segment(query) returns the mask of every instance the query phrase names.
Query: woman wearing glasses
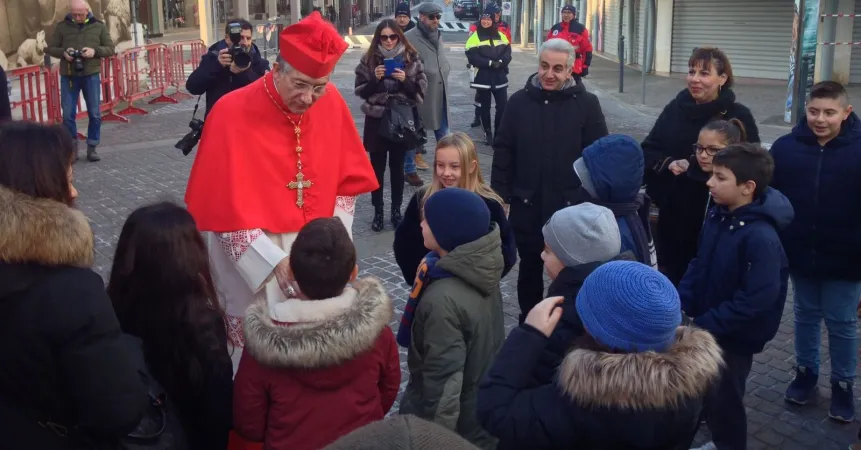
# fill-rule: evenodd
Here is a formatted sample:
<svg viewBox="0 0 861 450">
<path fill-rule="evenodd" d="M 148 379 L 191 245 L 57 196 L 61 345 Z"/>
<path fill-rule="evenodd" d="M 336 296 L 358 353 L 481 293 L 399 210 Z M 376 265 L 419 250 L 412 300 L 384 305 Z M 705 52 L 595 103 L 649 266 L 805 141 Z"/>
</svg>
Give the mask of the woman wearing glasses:
<svg viewBox="0 0 861 450">
<path fill-rule="evenodd" d="M 736 141 L 759 142 L 758 128 L 749 109 L 737 101 L 732 89 L 733 81 L 732 67 L 725 53 L 716 48 L 696 48 L 690 57 L 687 85 L 662 111 L 651 131 L 642 144 L 645 158 L 645 179 L 649 196 L 660 209 L 655 237 L 659 269 L 677 286 L 690 261 L 696 254 L 698 236 L 710 196 L 705 184 L 709 176 L 711 158 L 718 149 Z"/>
<path fill-rule="evenodd" d="M 385 19 L 377 26 L 368 52 L 364 55 L 356 68 L 355 93 L 365 101 L 361 107 L 366 116 L 364 124 L 363 143 L 368 152 L 380 187 L 372 193 L 372 203 L 375 209 L 372 229 L 378 232 L 384 229 L 383 185 L 385 169 L 388 161 L 391 189 L 391 224 L 396 228 L 402 220 L 401 208 L 404 188 L 404 158 L 409 146 L 384 138 L 380 132 L 387 110 L 394 104 L 418 105 L 422 103 L 427 90 L 427 78 L 424 73 L 422 63 L 416 50 L 405 38 L 401 29 L 393 19 Z"/>
</svg>

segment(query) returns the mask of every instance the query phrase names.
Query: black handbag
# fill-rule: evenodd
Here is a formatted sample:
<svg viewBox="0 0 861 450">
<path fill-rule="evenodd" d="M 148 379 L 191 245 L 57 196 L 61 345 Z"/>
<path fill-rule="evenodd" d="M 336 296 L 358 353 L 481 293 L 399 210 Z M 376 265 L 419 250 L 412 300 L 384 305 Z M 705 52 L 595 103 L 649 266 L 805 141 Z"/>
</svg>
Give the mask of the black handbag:
<svg viewBox="0 0 861 450">
<path fill-rule="evenodd" d="M 390 98 L 382 118 L 380 128 L 378 132 L 379 136 L 389 141 L 400 145 L 406 148 L 414 148 L 422 145 L 427 142 L 426 134 L 416 105 L 402 99 L 396 98 Z"/>
</svg>

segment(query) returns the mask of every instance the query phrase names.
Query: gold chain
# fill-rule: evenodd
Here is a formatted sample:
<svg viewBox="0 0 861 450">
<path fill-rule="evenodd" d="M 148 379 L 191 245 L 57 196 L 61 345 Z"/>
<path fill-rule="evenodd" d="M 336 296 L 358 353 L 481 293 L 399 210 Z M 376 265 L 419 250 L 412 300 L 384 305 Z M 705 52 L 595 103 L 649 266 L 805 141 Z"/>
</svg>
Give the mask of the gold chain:
<svg viewBox="0 0 861 450">
<path fill-rule="evenodd" d="M 302 173 L 303 165 L 301 158 L 303 150 L 301 146 L 301 124 L 304 114 L 300 115 L 298 123 L 291 118 L 289 114 L 280 107 L 271 94 L 268 88 L 268 85 L 264 79 L 264 88 L 269 98 L 289 121 L 293 125 L 297 143 L 295 149 L 297 156 L 297 182 L 291 182 L 298 190 L 299 188 L 297 206 L 302 207 L 304 203 L 302 193 L 302 187 L 306 188 L 311 186 L 311 182 L 309 180 L 305 180 L 303 186 L 304 174 Z M 273 85 L 277 93 L 278 91 L 277 86 L 274 85 L 274 77 L 273 80 Z M 288 186 L 292 189 L 294 186 Z"/>
</svg>

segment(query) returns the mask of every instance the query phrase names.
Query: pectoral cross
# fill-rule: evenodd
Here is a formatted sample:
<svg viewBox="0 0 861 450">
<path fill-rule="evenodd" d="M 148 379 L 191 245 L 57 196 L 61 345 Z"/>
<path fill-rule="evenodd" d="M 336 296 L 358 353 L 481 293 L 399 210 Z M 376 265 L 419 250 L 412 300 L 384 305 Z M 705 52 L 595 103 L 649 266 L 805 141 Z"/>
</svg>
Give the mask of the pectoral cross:
<svg viewBox="0 0 861 450">
<path fill-rule="evenodd" d="M 304 204 L 304 189 L 310 188 L 312 186 L 312 182 L 309 180 L 304 180 L 304 174 L 300 171 L 296 176 L 296 180 L 290 182 L 287 186 L 289 189 L 297 191 L 297 198 L 296 205 L 301 208 Z"/>
</svg>

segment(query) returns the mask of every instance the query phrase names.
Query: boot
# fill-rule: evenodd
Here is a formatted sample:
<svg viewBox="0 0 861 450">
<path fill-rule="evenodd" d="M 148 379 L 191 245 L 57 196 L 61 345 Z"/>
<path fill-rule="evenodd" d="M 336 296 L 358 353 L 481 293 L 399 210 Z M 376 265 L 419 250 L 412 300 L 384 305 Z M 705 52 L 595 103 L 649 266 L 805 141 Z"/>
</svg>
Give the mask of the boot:
<svg viewBox="0 0 861 450">
<path fill-rule="evenodd" d="M 493 135 L 491 129 L 487 128 L 483 131 L 485 131 L 485 143 L 489 146 L 493 144 Z"/>
<path fill-rule="evenodd" d="M 413 174 L 406 174 L 405 177 L 405 181 L 412 186 L 416 187 L 420 187 L 424 184 L 422 179 L 415 173 L 411 173 Z"/>
<path fill-rule="evenodd" d="M 375 206 L 375 211 L 374 218 L 372 223 L 372 227 L 371 227 L 373 231 L 378 232 L 382 231 L 384 227 L 384 215 L 382 206 Z"/>
<path fill-rule="evenodd" d="M 794 379 L 786 389 L 785 398 L 787 402 L 799 405 L 806 405 L 810 399 L 817 390 L 818 374 L 813 372 L 811 369 L 804 367 L 795 367 L 796 374 Z"/>
<path fill-rule="evenodd" d="M 393 204 L 391 214 L 391 222 L 396 229 L 399 226 L 403 219 L 403 217 L 399 207 L 395 207 Z"/>
<path fill-rule="evenodd" d="M 98 155 L 96 151 L 96 147 L 92 145 L 88 145 L 87 150 L 87 160 L 91 162 L 95 162 L 100 161 L 101 157 Z"/>
<path fill-rule="evenodd" d="M 415 160 L 416 166 L 417 169 L 422 170 L 428 170 L 429 166 L 421 154 L 416 154 Z"/>
<path fill-rule="evenodd" d="M 470 126 L 471 128 L 475 128 L 481 126 L 481 124 L 482 124 L 479 116 L 477 114 L 474 118 L 474 119 Z"/>
<path fill-rule="evenodd" d="M 74 164 L 78 161 L 80 160 L 80 142 L 76 140 L 75 144 L 74 155 L 72 162 Z"/>
<path fill-rule="evenodd" d="M 833 420 L 844 423 L 851 423 L 854 419 L 854 402 L 853 387 L 852 383 L 844 381 L 832 381 L 832 394 L 829 412 L 829 417 Z"/>
</svg>

